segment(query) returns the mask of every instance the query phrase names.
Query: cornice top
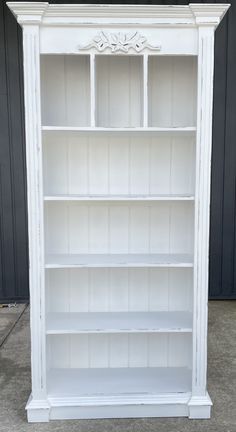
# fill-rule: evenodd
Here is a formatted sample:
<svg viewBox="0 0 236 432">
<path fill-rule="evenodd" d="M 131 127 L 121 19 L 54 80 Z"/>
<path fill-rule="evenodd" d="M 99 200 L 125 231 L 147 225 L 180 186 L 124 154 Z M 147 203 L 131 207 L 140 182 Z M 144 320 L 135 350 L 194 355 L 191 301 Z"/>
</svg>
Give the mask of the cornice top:
<svg viewBox="0 0 236 432">
<path fill-rule="evenodd" d="M 37 23 L 42 23 L 46 25 L 53 25 L 96 24 L 98 19 L 100 25 L 109 23 L 124 24 L 131 24 L 168 25 L 189 25 L 193 26 L 200 25 L 212 25 L 217 26 L 230 6 L 229 4 L 189 4 L 188 6 L 160 5 L 138 5 L 90 4 L 50 4 L 47 2 L 7 2 L 8 6 L 15 16 L 20 24 Z"/>
<path fill-rule="evenodd" d="M 46 2 L 7 2 L 7 4 L 10 9 L 17 19 L 17 20 L 20 24 L 35 23 L 40 23 L 42 20 L 42 18 L 49 6 L 50 5 Z"/>
<path fill-rule="evenodd" d="M 223 18 L 230 6 L 230 4 L 200 4 L 194 3 L 196 4 L 189 4 L 189 7 L 193 14 L 195 18 L 196 24 L 213 24 L 218 25 Z"/>
</svg>

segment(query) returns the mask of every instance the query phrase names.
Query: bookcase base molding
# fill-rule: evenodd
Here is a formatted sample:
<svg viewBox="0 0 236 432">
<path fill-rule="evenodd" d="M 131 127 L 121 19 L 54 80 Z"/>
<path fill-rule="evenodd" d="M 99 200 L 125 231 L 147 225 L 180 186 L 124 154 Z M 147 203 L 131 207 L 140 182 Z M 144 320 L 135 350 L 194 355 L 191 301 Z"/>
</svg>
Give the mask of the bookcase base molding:
<svg viewBox="0 0 236 432">
<path fill-rule="evenodd" d="M 210 417 L 211 401 L 207 391 L 207 321 L 209 226 L 214 40 L 214 31 L 229 7 L 225 4 L 191 4 L 187 6 L 51 4 L 44 2 L 11 2 L 7 4 L 23 28 L 25 108 L 30 279 L 32 393 L 26 407 L 29 422 L 44 422 L 54 419 L 123 418 L 142 417 L 185 417 L 198 419 Z"/>
<path fill-rule="evenodd" d="M 178 394 L 169 393 L 160 395 L 150 395 L 146 397 L 142 394 L 137 396 L 121 395 L 118 397 L 111 396 L 107 397 L 98 396 L 97 399 L 88 397 L 82 398 L 50 398 L 46 401 L 32 401 L 31 396 L 26 407 L 29 422 L 48 422 L 49 420 L 72 419 L 91 419 L 114 418 L 132 418 L 155 417 L 187 417 L 190 419 L 209 419 L 210 417 L 212 403 L 208 394 L 203 397 L 192 398 L 190 393 L 180 393 Z"/>
</svg>

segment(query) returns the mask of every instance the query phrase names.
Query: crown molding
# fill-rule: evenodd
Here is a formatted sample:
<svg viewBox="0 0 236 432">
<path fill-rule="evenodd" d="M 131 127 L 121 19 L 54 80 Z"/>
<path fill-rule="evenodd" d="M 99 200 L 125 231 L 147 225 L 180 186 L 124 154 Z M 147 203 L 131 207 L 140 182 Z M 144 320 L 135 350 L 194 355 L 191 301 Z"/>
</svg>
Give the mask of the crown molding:
<svg viewBox="0 0 236 432">
<path fill-rule="evenodd" d="M 46 25 L 67 25 L 84 24 L 91 25 L 98 24 L 98 19 L 100 25 L 105 24 L 128 24 L 169 25 L 193 26 L 204 25 L 210 25 L 217 26 L 230 6 L 229 4 L 190 4 L 189 6 L 159 5 L 139 5 L 87 4 L 50 4 L 47 2 L 7 2 L 7 5 L 16 17 L 18 22 L 22 25 L 32 23 L 42 23 Z"/>
<path fill-rule="evenodd" d="M 49 3 L 45 2 L 7 2 L 7 5 L 12 12 L 13 14 L 16 18 L 18 23 L 21 24 L 39 24 L 42 20 L 44 14 L 49 6 Z"/>
<path fill-rule="evenodd" d="M 48 15 L 52 17 L 59 16 L 71 16 L 96 17 L 119 18 L 166 18 L 191 18 L 191 13 L 188 6 L 177 6 L 147 5 L 111 4 L 78 4 L 64 5 L 54 4 L 49 6 Z"/>
<path fill-rule="evenodd" d="M 193 14 L 197 25 L 210 25 L 217 26 L 223 18 L 230 6 L 230 4 L 196 4 L 198 3 L 192 4 L 190 2 L 189 7 Z"/>
</svg>

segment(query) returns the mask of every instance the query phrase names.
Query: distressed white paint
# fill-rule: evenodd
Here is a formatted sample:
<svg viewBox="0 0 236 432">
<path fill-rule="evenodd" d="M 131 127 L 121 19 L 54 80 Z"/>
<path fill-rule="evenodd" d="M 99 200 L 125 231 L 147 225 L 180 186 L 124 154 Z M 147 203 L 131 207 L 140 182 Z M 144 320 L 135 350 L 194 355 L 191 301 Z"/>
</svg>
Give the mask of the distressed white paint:
<svg viewBox="0 0 236 432">
<path fill-rule="evenodd" d="M 111 131 L 90 132 L 68 131 L 45 131 L 43 140 L 44 146 L 44 185 L 45 195 L 68 195 L 96 196 L 112 198 L 112 195 L 128 196 L 130 195 L 143 197 L 155 195 L 160 198 L 164 195 L 175 197 L 179 195 L 194 195 L 195 184 L 195 134 L 167 131 L 163 133 L 153 132 L 139 132 L 135 131 L 122 133 Z"/>
<path fill-rule="evenodd" d="M 149 43 L 144 35 L 135 30 L 135 31 L 129 33 L 125 33 L 120 31 L 116 33 L 112 32 L 103 31 L 101 31 L 93 38 L 91 42 L 84 46 L 79 46 L 79 50 L 88 50 L 95 47 L 97 51 L 101 52 L 106 51 L 110 51 L 113 53 L 117 52 L 126 53 L 130 50 L 134 50 L 138 53 L 147 48 L 151 50 L 158 51 L 161 49 L 161 45 L 154 46 Z"/>
<path fill-rule="evenodd" d="M 149 61 L 149 75 L 148 79 L 149 101 L 149 125 L 152 126 L 180 127 L 191 126 L 196 126 L 196 114 L 197 66 L 197 60 L 195 56 L 184 57 L 180 56 L 176 57 L 172 56 L 150 56 Z"/>
<path fill-rule="evenodd" d="M 198 68 L 199 72 L 198 81 L 198 116 L 197 149 L 196 182 L 195 226 L 194 281 L 194 312 L 193 355 L 192 395 L 190 414 L 195 410 L 195 404 L 198 404 L 198 398 L 206 395 L 207 350 L 207 312 L 208 290 L 209 240 L 209 220 L 210 198 L 210 181 L 212 125 L 213 73 L 214 31 L 213 27 L 199 27 L 199 53 L 198 60 L 199 64 Z"/>
<path fill-rule="evenodd" d="M 97 127 L 135 127 L 142 126 L 142 108 L 143 104 L 142 91 L 143 83 L 142 64 L 142 60 L 141 56 L 118 55 L 111 56 L 97 55 L 96 64 L 96 72 L 97 77 L 96 82 L 96 96 L 97 102 L 96 106 L 97 112 Z"/>
<path fill-rule="evenodd" d="M 193 254 L 193 202 L 189 201 L 161 202 L 147 203 L 141 202 L 124 203 L 114 202 L 110 203 L 96 202 L 87 203 L 73 202 L 45 202 L 45 251 L 47 255 L 56 254 Z M 144 262 L 149 260 L 144 258 Z M 99 257 L 97 262 L 99 266 Z"/>
<path fill-rule="evenodd" d="M 49 404 L 47 400 L 46 375 L 45 320 L 45 297 L 44 264 L 44 237 L 43 206 L 42 156 L 41 135 L 40 94 L 39 40 L 39 28 L 38 24 L 30 24 L 24 25 L 23 32 L 24 64 L 24 82 L 28 84 L 25 87 L 25 115 L 26 137 L 27 183 L 28 209 L 29 260 L 29 276 L 31 307 L 30 325 L 31 327 L 31 364 L 32 394 L 27 405 L 29 409 L 36 410 L 42 420 L 48 418 L 49 410 Z"/>
<path fill-rule="evenodd" d="M 191 314 L 185 311 L 151 312 L 106 312 L 90 312 L 74 313 L 70 311 L 67 313 L 48 313 L 46 323 L 46 334 L 105 334 L 109 333 L 113 334 L 132 333 L 190 333 L 192 330 L 192 318 Z"/>
<path fill-rule="evenodd" d="M 42 125 L 50 125 L 81 126 L 81 127 L 90 125 L 90 99 L 89 56 L 77 56 L 49 55 L 41 57 L 41 84 L 42 106 Z"/>
<path fill-rule="evenodd" d="M 192 418 L 209 418 L 211 403 L 206 386 L 208 260 L 213 62 L 214 30 L 229 7 L 224 4 L 192 4 L 188 6 L 112 5 L 54 5 L 43 2 L 7 3 L 23 27 L 29 232 L 32 368 L 32 392 L 27 407 L 29 422 L 68 418 L 87 418 L 185 416 Z"/>
</svg>

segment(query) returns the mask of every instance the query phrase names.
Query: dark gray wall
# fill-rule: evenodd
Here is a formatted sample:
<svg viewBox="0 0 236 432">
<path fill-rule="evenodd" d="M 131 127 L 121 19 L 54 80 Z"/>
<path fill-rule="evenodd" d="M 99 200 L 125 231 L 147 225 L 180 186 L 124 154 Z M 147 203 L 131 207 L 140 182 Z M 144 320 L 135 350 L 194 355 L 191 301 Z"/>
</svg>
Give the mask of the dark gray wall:
<svg viewBox="0 0 236 432">
<path fill-rule="evenodd" d="M 0 8 L 0 301 L 20 301 L 28 298 L 28 266 L 27 233 L 26 194 L 25 179 L 26 175 L 25 160 L 24 122 L 23 95 L 22 58 L 22 33 L 14 18 L 6 6 L 1 1 Z"/>
<path fill-rule="evenodd" d="M 1 135 L 0 152 L 0 301 L 20 301 L 28 298 L 28 262 L 27 239 L 26 183 L 23 94 L 22 65 L 22 35 L 21 30 L 5 4 L 1 3 L 0 10 L 0 78 L 1 105 L 0 126 Z M 236 184 L 235 180 L 236 168 L 236 86 L 235 82 L 236 72 L 236 2 L 232 2 L 231 8 L 216 32 L 215 62 L 214 99 L 213 143 L 211 218 L 210 253 L 210 298 L 236 298 L 236 223 L 235 219 L 236 211 Z M 188 4 L 188 1 L 147 1 L 146 4 Z M 206 0 L 198 3 L 228 3 L 225 1 L 212 1 Z M 142 1 L 129 1 L 124 3 L 145 3 Z M 67 3 L 63 0 L 50 3 Z M 110 1 L 101 3 L 120 3 Z M 71 0 L 70 3 L 79 3 Z"/>
<path fill-rule="evenodd" d="M 210 296 L 216 298 L 236 298 L 236 179 L 236 62 L 236 2 L 232 1 L 231 7 L 224 19 L 221 23 L 216 32 L 215 55 L 214 96 L 213 127 L 212 181 L 211 210 L 210 253 Z"/>
</svg>

